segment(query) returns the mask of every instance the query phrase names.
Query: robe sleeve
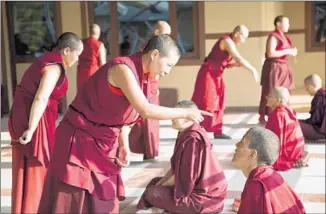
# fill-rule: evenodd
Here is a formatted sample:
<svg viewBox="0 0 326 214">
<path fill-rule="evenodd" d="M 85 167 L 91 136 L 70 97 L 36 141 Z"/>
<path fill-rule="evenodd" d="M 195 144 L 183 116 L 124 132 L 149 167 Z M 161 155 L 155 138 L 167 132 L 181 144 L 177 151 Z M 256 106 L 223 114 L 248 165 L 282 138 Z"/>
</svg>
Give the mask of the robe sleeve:
<svg viewBox="0 0 326 214">
<path fill-rule="evenodd" d="M 259 214 L 266 213 L 264 209 L 264 200 L 263 189 L 262 184 L 256 181 L 250 181 L 248 182 L 247 182 L 244 188 L 244 190 L 241 197 L 241 203 L 238 212 L 238 214 L 242 214 L 255 213 Z"/>
<path fill-rule="evenodd" d="M 200 162 L 202 154 L 202 149 L 198 138 L 194 136 L 189 136 L 184 140 L 183 144 L 183 148 L 179 148 L 175 159 L 175 167 L 173 172 L 175 181 L 174 194 L 174 198 L 176 202 L 184 201 L 185 197 L 189 196 L 192 192 L 200 172 Z"/>
</svg>

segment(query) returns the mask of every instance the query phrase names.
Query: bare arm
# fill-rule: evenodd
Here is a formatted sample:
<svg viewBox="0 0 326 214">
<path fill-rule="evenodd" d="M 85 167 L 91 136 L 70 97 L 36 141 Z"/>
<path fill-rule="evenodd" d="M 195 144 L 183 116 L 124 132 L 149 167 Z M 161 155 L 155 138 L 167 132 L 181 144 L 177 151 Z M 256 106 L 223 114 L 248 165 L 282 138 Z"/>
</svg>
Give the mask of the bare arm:
<svg viewBox="0 0 326 214">
<path fill-rule="evenodd" d="M 212 116 L 212 114 L 203 111 L 199 111 L 196 109 L 171 108 L 154 105 L 149 103 L 146 98 L 138 84 L 133 73 L 130 68 L 125 65 L 118 65 L 111 68 L 112 69 L 108 76 L 108 80 L 110 84 L 121 89 L 131 104 L 136 110 L 143 118 L 163 120 L 167 119 L 171 119 L 184 118 L 191 119 L 197 122 L 203 121 L 203 117 L 200 114 Z"/>
<path fill-rule="evenodd" d="M 241 66 L 247 69 L 252 72 L 252 74 L 256 82 L 260 81 L 259 80 L 258 74 L 256 70 L 248 61 L 243 58 L 237 50 L 237 49 L 234 43 L 231 39 L 227 39 L 222 41 L 222 45 L 232 57 L 235 62 L 235 63 L 237 66 Z"/>
<path fill-rule="evenodd" d="M 37 91 L 33 102 L 31 108 L 29 120 L 29 126 L 28 130 L 32 132 L 33 133 L 37 127 L 40 119 L 42 116 L 44 112 L 48 102 L 49 98 L 59 79 L 61 74 L 61 70 L 59 66 L 60 65 L 50 65 L 46 67 L 45 68 L 39 87 Z"/>
<path fill-rule="evenodd" d="M 38 89 L 34 98 L 29 118 L 28 127 L 30 131 L 34 132 L 41 118 L 48 103 L 49 98 L 53 90 L 59 79 L 61 74 L 61 70 L 59 66 L 60 65 L 51 65 L 46 67 L 45 67 L 44 71 L 39 88 Z"/>
<path fill-rule="evenodd" d="M 121 132 L 118 139 L 119 143 L 119 147 L 124 147 L 129 148 L 129 135 L 131 128 L 128 126 L 123 126 L 121 130 Z"/>
<path fill-rule="evenodd" d="M 276 51 L 277 43 L 277 38 L 273 37 L 275 36 L 270 36 L 267 41 L 266 48 L 267 57 L 272 58 L 283 57 L 281 56 L 288 55 L 293 55 L 295 54 L 291 52 L 294 52 L 293 49 L 277 50 Z"/>
<path fill-rule="evenodd" d="M 130 127 L 128 126 L 123 126 L 121 130 L 121 132 L 118 138 L 119 146 L 118 155 L 116 160 L 117 164 L 121 167 L 125 167 L 129 166 L 130 162 L 129 157 L 130 157 L 129 140 Z"/>
<path fill-rule="evenodd" d="M 236 47 L 234 43 L 231 39 L 227 39 L 222 41 L 222 45 L 226 51 L 230 54 L 235 61 L 245 68 L 251 71 L 256 71 L 256 69 L 246 60 L 241 56 Z"/>
<path fill-rule="evenodd" d="M 105 64 L 106 62 L 106 56 L 107 58 L 106 54 L 106 50 L 103 43 L 99 46 L 101 47 L 99 49 L 100 55 L 99 53 L 101 66 Z"/>
</svg>

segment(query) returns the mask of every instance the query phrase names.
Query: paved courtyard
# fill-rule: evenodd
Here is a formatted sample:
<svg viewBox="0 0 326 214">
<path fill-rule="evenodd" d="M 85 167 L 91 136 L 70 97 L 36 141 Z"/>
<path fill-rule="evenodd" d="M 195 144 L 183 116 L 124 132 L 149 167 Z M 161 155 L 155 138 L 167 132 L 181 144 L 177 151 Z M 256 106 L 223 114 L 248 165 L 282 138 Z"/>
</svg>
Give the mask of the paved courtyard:
<svg viewBox="0 0 326 214">
<path fill-rule="evenodd" d="M 157 176 L 162 176 L 169 168 L 169 159 L 172 154 L 177 132 L 171 128 L 171 121 L 161 121 L 160 138 L 160 163 L 148 163 L 142 162 L 142 155 L 132 154 L 132 162 L 130 167 L 123 169 L 122 176 L 125 182 L 126 192 L 127 196 L 126 200 L 120 203 L 120 213 L 135 213 L 135 207 L 148 182 L 153 178 Z M 284 177 L 300 196 L 308 213 L 325 213 L 325 145 L 306 145 L 306 150 L 312 154 L 309 167 L 301 169 L 293 169 L 287 172 L 282 173 Z M 254 113 L 227 113 L 224 119 L 225 123 L 224 129 L 226 133 L 232 137 L 232 140 L 213 140 L 214 149 L 218 156 L 228 180 L 228 193 L 223 213 L 232 213 L 231 207 L 234 197 L 239 196 L 243 188 L 245 182 L 245 178 L 241 172 L 232 166 L 231 161 L 235 147 L 235 145 L 249 128 L 257 125 L 258 115 Z M 7 130 L 7 117 L 1 120 L 2 125 L 1 128 L 1 213 L 10 213 L 11 199 L 11 149 L 9 145 L 9 134 Z M 308 117 L 308 113 L 299 113 L 297 117 L 302 118 Z M 211 139 L 214 136 L 210 135 Z"/>
</svg>

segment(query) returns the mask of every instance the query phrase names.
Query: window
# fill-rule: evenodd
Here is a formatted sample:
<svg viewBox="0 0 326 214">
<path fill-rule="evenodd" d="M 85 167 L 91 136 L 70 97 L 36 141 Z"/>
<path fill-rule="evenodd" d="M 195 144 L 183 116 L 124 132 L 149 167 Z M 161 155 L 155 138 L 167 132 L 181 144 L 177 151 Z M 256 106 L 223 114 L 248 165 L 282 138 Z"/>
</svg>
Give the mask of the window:
<svg viewBox="0 0 326 214">
<path fill-rule="evenodd" d="M 10 38 L 12 38 L 11 44 L 11 48 L 14 53 L 15 61 L 18 62 L 30 62 L 36 57 L 42 56 L 45 50 L 49 49 L 52 45 L 55 40 L 57 35 L 56 32 L 57 30 L 55 26 L 55 17 L 57 5 L 56 2 L 45 1 L 43 2 L 24 2 L 7 2 L 7 9 L 9 33 Z"/>
<path fill-rule="evenodd" d="M 326 15 L 326 3 L 322 1 L 323 2 L 318 2 L 314 1 L 316 2 L 306 2 L 306 47 L 307 51 L 325 51 L 326 29 L 326 23 L 325 19 Z"/>
<path fill-rule="evenodd" d="M 169 2 L 165 1 L 129 2 L 121 1 L 117 3 L 118 7 L 118 11 L 119 45 L 120 55 L 128 55 L 132 53 L 137 52 L 148 40 L 151 36 L 153 27 L 156 21 L 160 20 L 169 21 Z"/>
<path fill-rule="evenodd" d="M 107 49 L 108 55 L 108 59 L 120 55 L 125 55 L 133 53 L 139 50 L 143 45 L 150 38 L 154 24 L 158 20 L 162 20 L 166 21 L 171 25 L 172 31 L 172 35 L 176 40 L 180 47 L 183 54 L 179 64 L 201 64 L 205 56 L 205 51 L 204 17 L 204 2 L 194 2 L 150 1 L 121 1 L 115 2 L 97 1 L 83 3 L 82 8 L 87 7 L 88 19 L 88 24 L 95 23 L 101 27 L 102 34 L 101 39 L 104 43 Z"/>
<path fill-rule="evenodd" d="M 177 24 L 177 28 L 176 32 L 177 34 L 176 38 L 182 52 L 185 53 L 193 53 L 194 51 L 194 34 L 195 34 L 193 25 L 194 19 L 194 11 L 196 4 L 196 2 L 185 2 L 179 1 L 177 2 L 176 2 Z"/>
</svg>

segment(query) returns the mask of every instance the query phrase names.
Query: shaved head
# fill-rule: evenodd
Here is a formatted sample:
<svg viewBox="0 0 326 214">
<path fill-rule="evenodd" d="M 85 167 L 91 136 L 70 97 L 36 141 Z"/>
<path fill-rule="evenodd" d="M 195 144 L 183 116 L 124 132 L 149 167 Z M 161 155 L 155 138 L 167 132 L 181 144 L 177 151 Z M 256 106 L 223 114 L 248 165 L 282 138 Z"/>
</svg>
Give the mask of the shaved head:
<svg viewBox="0 0 326 214">
<path fill-rule="evenodd" d="M 248 28 L 244 25 L 239 25 L 235 27 L 233 31 L 233 34 L 235 34 L 239 33 L 243 35 L 243 37 L 247 38 L 249 36 L 249 32 Z"/>
<path fill-rule="evenodd" d="M 277 16 L 274 20 L 274 25 L 277 30 L 285 33 L 288 32 L 290 26 L 289 22 L 289 18 L 285 16 L 281 15 Z"/>
<path fill-rule="evenodd" d="M 288 17 L 281 15 L 277 16 L 274 20 L 274 26 L 277 27 L 277 24 L 283 22 L 284 19 L 288 19 Z"/>
<path fill-rule="evenodd" d="M 172 122 L 172 128 L 180 131 L 184 130 L 188 128 L 195 123 L 194 122 L 194 121 L 188 119 L 184 119 L 181 118 L 177 119 L 173 119 Z M 197 105 L 193 102 L 188 100 L 184 100 L 179 102 L 178 102 L 175 107 L 175 108 L 192 109 L 198 109 Z"/>
<path fill-rule="evenodd" d="M 267 100 L 267 106 L 273 109 L 274 109 L 278 106 L 283 105 L 288 105 L 290 98 L 290 93 L 288 89 L 284 87 L 277 87 L 273 89 L 271 89 L 266 98 Z"/>
<path fill-rule="evenodd" d="M 284 103 L 288 103 L 290 98 L 290 94 L 288 89 L 284 87 L 276 87 L 275 89 L 274 87 L 273 94 L 275 97 L 275 98 L 280 100 Z"/>
<path fill-rule="evenodd" d="M 240 141 L 236 145 L 236 149 L 232 161 L 233 164 L 243 171 L 246 177 L 249 175 L 250 171 L 247 169 L 254 168 L 258 165 L 271 165 L 277 160 L 279 152 L 280 146 L 279 139 L 276 134 L 269 130 L 265 128 L 257 126 L 259 127 L 254 127 L 249 129 Z"/>
<path fill-rule="evenodd" d="M 322 81 L 319 75 L 315 74 L 313 74 L 308 76 L 304 79 L 304 83 L 307 85 L 322 85 Z"/>
<path fill-rule="evenodd" d="M 92 36 L 99 37 L 101 32 L 100 26 L 94 23 L 92 24 L 91 25 L 89 31 L 90 35 Z"/>
<path fill-rule="evenodd" d="M 170 35 L 171 33 L 171 28 L 169 24 L 165 21 L 160 20 L 156 22 L 154 28 L 153 27 L 153 31 L 152 35 L 154 36 L 157 35 L 166 34 Z"/>
<path fill-rule="evenodd" d="M 69 48 L 73 50 L 78 50 L 83 45 L 81 39 L 74 33 L 70 32 L 66 32 L 62 34 L 61 34 L 58 39 L 57 39 L 55 44 L 53 45 L 52 49 L 62 50 L 66 48 Z"/>
<path fill-rule="evenodd" d="M 249 129 L 247 133 L 245 135 L 249 140 L 249 148 L 257 151 L 257 164 L 260 165 L 262 164 L 271 165 L 276 161 L 279 155 L 279 149 L 280 142 L 279 144 L 279 139 L 276 134 L 275 134 L 271 131 L 265 128 L 261 127 L 254 127 L 250 129 Z"/>
<path fill-rule="evenodd" d="M 313 74 L 308 76 L 304 79 L 304 83 L 306 91 L 311 95 L 314 96 L 321 87 L 322 89 L 322 80 L 319 75 L 315 74 Z"/>
<path fill-rule="evenodd" d="M 153 36 L 148 42 L 143 51 L 143 54 L 146 54 L 150 52 L 155 49 L 157 49 L 160 53 L 162 57 L 169 56 L 173 53 L 177 56 L 179 57 L 181 56 L 181 52 L 175 40 L 169 35 L 165 34 L 160 34 L 162 35 Z"/>
</svg>

